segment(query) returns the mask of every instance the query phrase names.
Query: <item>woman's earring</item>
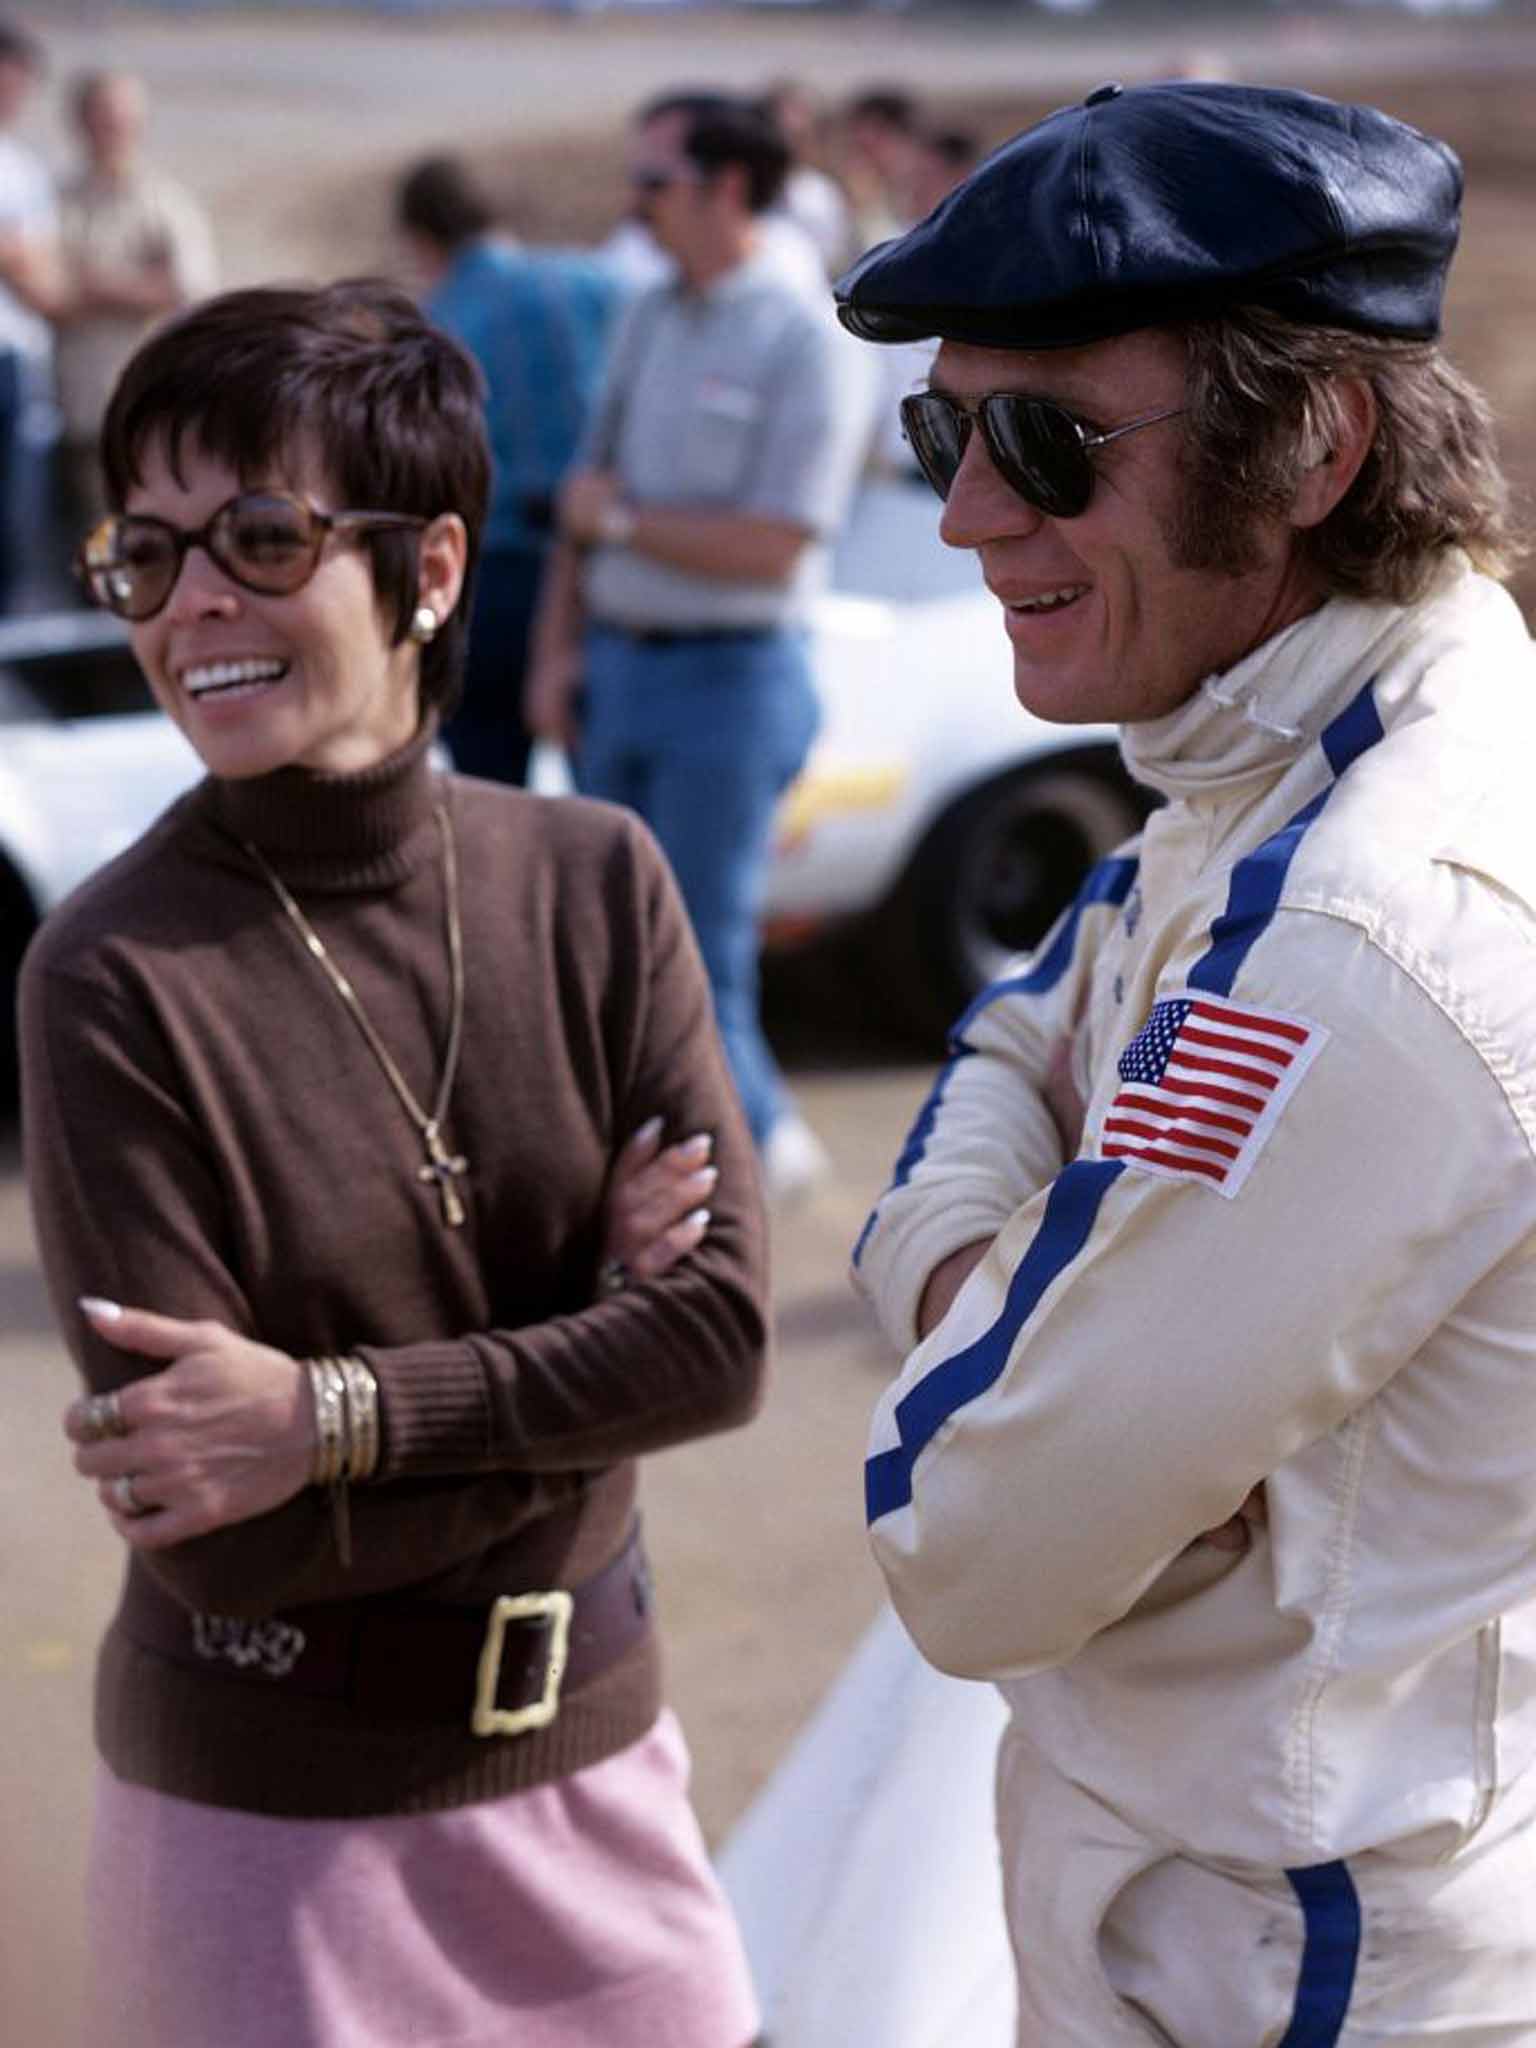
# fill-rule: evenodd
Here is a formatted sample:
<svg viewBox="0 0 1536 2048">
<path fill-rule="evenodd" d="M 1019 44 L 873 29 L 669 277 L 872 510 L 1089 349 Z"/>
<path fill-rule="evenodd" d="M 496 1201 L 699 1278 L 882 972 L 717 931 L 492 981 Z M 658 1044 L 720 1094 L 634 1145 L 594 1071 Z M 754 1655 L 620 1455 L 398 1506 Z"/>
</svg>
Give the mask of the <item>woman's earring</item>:
<svg viewBox="0 0 1536 2048">
<path fill-rule="evenodd" d="M 409 630 L 410 638 L 419 645 L 425 645 L 433 639 L 439 628 L 440 623 L 437 613 L 430 606 L 423 604 L 415 610 Z"/>
</svg>

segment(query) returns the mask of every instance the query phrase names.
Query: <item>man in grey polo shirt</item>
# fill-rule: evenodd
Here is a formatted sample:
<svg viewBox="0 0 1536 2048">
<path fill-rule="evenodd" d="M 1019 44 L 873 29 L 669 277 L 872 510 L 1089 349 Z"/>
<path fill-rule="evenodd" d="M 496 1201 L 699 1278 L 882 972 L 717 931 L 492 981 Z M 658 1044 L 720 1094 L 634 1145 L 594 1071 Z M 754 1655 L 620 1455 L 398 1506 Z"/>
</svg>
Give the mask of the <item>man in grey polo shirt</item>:
<svg viewBox="0 0 1536 2048">
<path fill-rule="evenodd" d="M 823 304 L 790 285 L 759 249 L 758 218 L 776 199 L 788 161 L 783 139 L 750 103 L 715 96 L 679 95 L 646 108 L 635 130 L 630 178 L 650 231 L 677 263 L 678 277 L 641 298 L 621 331 L 582 457 L 559 499 L 559 542 L 546 579 L 526 700 L 530 728 L 571 748 L 581 789 L 631 806 L 649 822 L 675 868 L 711 978 L 722 1037 L 771 1181 L 787 1184 L 806 1163 L 808 1133 L 786 1110 L 784 1089 L 758 1022 L 756 916 L 777 799 L 803 763 L 819 716 L 805 646 L 809 604 L 823 581 L 827 540 L 840 522 L 870 428 L 873 375 Z"/>
</svg>

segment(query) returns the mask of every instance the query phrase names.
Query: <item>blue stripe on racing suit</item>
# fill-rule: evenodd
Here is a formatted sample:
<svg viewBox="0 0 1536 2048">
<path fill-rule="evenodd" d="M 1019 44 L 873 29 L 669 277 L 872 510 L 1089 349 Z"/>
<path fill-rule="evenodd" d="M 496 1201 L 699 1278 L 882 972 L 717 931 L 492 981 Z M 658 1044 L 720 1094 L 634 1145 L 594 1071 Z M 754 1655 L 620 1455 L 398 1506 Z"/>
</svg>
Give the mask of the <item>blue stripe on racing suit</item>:
<svg viewBox="0 0 1536 2048">
<path fill-rule="evenodd" d="M 981 1009 L 1009 994 L 1042 995 L 1054 988 L 1071 965 L 1084 909 L 1104 903 L 1118 908 L 1127 901 L 1139 867 L 1135 857 L 1116 857 L 1098 862 L 1089 872 L 1048 950 L 1023 975 L 993 983 L 972 1001 L 949 1036 L 949 1054 L 912 1126 L 893 1171 L 892 1188 L 904 1185 L 923 1156 L 948 1083 L 958 1062 L 976 1050 L 965 1040 L 965 1032 Z M 878 1216 L 878 1201 L 864 1224 L 851 1256 L 856 1269 Z"/>
<path fill-rule="evenodd" d="M 898 1188 L 904 1184 L 923 1155 L 947 1085 L 959 1061 L 973 1054 L 974 1048 L 966 1045 L 955 1044 L 950 1057 L 941 1069 L 912 1125 L 894 1169 L 891 1187 Z M 878 1201 L 866 1220 L 853 1250 L 852 1263 L 856 1269 L 878 1218 L 879 1206 Z"/>
<path fill-rule="evenodd" d="M 990 1003 L 1010 993 L 1043 994 L 1055 987 L 1072 963 L 1081 919 L 1085 909 L 1101 903 L 1119 908 L 1127 901 L 1140 864 L 1135 857 L 1124 856 L 1102 860 L 1090 870 L 1048 950 L 1023 975 L 996 982 L 980 993 L 962 1016 L 951 1035 L 951 1046 L 962 1044 L 967 1029 L 977 1014 Z"/>
<path fill-rule="evenodd" d="M 1361 1911 L 1358 1895 L 1345 1863 L 1341 1861 L 1286 1871 L 1305 1918 L 1303 1952 L 1293 2016 L 1278 2048 L 1333 2048 L 1340 2037 L 1352 1993 L 1361 1940 Z"/>
<path fill-rule="evenodd" d="M 914 1462 L 952 1414 L 982 1394 L 1001 1374 L 1020 1330 L 1053 1280 L 1078 1256 L 1090 1234 L 1106 1192 L 1123 1170 L 1123 1161 L 1078 1161 L 1067 1166 L 1051 1187 L 1038 1231 L 1012 1278 L 998 1319 L 975 1342 L 944 1360 L 915 1384 L 894 1410 L 899 1439 L 897 1446 L 871 1457 L 866 1464 L 866 1509 L 869 1522 L 910 1503 Z"/>
<path fill-rule="evenodd" d="M 1340 778 L 1359 756 L 1383 737 L 1384 731 L 1373 697 L 1374 678 L 1324 730 L 1320 741 L 1335 778 L 1283 827 L 1233 867 L 1226 908 L 1211 926 L 1212 945 L 1190 972 L 1187 985 L 1216 995 L 1230 995 L 1237 975 L 1252 948 L 1274 916 L 1291 862 L 1305 833 L 1326 804 Z"/>
</svg>

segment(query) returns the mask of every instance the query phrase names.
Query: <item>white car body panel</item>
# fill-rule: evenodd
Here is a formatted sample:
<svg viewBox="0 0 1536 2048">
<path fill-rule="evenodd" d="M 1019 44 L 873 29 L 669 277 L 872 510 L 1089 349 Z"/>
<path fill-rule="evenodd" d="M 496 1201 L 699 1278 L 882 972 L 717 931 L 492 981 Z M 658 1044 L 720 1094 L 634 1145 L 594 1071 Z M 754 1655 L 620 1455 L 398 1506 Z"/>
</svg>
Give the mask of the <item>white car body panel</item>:
<svg viewBox="0 0 1536 2048">
<path fill-rule="evenodd" d="M 158 713 L 127 713 L 105 717 L 12 725 L 0 728 L 0 850 L 22 876 L 39 911 L 46 912 L 95 869 L 136 839 L 170 802 L 203 773 L 201 762 L 173 725 Z"/>
<path fill-rule="evenodd" d="M 1011 655 L 995 600 L 983 592 L 910 605 L 832 595 L 823 600 L 816 617 L 815 656 L 825 722 L 802 776 L 786 798 L 765 904 L 767 918 L 849 915 L 882 900 L 931 824 L 970 789 L 1012 768 L 1097 742 L 1114 745 L 1113 727 L 1051 725 L 1021 708 L 1013 693 Z"/>
</svg>

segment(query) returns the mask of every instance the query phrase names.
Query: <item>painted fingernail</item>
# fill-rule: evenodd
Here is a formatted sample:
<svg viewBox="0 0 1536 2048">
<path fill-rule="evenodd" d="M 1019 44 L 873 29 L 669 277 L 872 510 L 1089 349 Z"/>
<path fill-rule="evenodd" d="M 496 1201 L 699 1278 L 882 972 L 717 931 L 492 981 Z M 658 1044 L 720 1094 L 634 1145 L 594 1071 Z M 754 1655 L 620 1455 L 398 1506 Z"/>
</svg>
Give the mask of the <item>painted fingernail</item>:
<svg viewBox="0 0 1536 2048">
<path fill-rule="evenodd" d="M 711 1164 L 699 1169 L 693 1177 L 701 1183 L 701 1190 L 706 1192 L 712 1191 L 719 1179 L 719 1171 L 717 1167 Z"/>
<path fill-rule="evenodd" d="M 647 1143 L 659 1136 L 662 1129 L 662 1118 L 658 1115 L 649 1119 L 637 1129 L 631 1142 L 637 1145 Z"/>
<path fill-rule="evenodd" d="M 85 1314 L 95 1319 L 106 1321 L 118 1320 L 124 1312 L 120 1304 L 105 1298 L 83 1296 L 78 1298 L 78 1305 Z"/>
<path fill-rule="evenodd" d="M 713 1140 L 712 1134 L 705 1132 L 692 1135 L 681 1144 L 680 1149 L 687 1158 L 692 1159 L 707 1160 L 712 1150 Z"/>
<path fill-rule="evenodd" d="M 712 1212 L 706 1207 L 701 1207 L 689 1213 L 683 1220 L 685 1225 L 701 1231 L 705 1230 L 712 1219 Z"/>
</svg>

